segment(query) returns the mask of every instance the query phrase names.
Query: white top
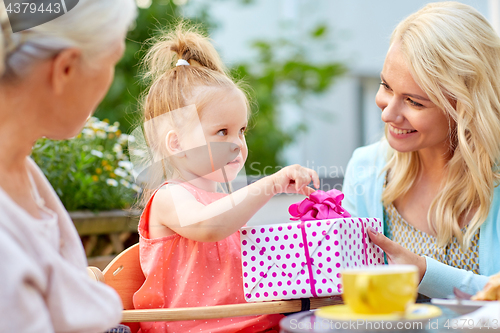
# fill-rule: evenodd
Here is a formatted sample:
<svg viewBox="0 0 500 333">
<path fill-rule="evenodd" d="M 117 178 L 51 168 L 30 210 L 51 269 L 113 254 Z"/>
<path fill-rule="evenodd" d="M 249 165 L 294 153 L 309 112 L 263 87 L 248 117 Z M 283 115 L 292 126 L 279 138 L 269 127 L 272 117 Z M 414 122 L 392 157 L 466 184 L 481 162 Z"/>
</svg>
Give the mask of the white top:
<svg viewBox="0 0 500 333">
<path fill-rule="evenodd" d="M 101 332 L 118 324 L 121 318 L 122 305 L 119 297 L 114 290 L 104 284 L 92 280 L 88 275 L 86 269 L 87 263 L 84 251 L 75 228 L 67 212 L 42 172 L 31 159 L 27 160 L 34 183 L 33 193 L 43 200 L 36 200 L 46 207 L 41 207 L 41 219 L 36 219 L 19 206 L 0 187 L 0 331 L 5 332 Z"/>
</svg>

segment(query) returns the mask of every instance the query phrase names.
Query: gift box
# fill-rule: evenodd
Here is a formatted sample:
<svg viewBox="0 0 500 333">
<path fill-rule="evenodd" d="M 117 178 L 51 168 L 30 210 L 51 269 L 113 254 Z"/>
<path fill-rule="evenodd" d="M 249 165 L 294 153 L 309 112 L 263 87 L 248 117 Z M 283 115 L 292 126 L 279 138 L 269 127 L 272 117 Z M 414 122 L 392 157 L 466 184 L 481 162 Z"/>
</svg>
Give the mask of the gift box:
<svg viewBox="0 0 500 333">
<path fill-rule="evenodd" d="M 314 214 L 305 214 L 311 220 L 288 223 L 248 227 L 242 227 L 240 235 L 241 240 L 243 281 L 245 298 L 249 302 L 316 297 L 321 297 L 342 294 L 341 272 L 343 268 L 348 268 L 380 265 L 384 263 L 383 251 L 370 241 L 367 232 L 369 226 L 381 231 L 381 221 L 375 218 L 354 218 L 350 217 L 318 220 L 312 220 L 318 216 Z M 290 211 L 296 212 L 291 206 Z"/>
<path fill-rule="evenodd" d="M 342 294 L 341 270 L 347 268 L 379 265 L 384 263 L 383 251 L 370 241 L 366 229 L 371 226 L 380 231 L 381 227 L 381 221 L 374 218 L 346 218 L 341 219 L 300 222 L 241 228 L 241 233 L 243 280 L 245 298 L 248 302 L 328 296 Z"/>
</svg>

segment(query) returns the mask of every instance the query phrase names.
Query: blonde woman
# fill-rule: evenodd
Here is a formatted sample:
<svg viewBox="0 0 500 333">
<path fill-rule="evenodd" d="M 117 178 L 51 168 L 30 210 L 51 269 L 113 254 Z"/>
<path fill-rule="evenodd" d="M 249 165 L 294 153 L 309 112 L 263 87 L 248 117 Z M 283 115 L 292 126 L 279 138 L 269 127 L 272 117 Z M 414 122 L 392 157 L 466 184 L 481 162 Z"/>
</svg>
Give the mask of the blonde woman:
<svg viewBox="0 0 500 333">
<path fill-rule="evenodd" d="M 115 65 L 123 55 L 125 34 L 136 13 L 135 3 L 131 0 L 80 0 L 77 5 L 65 14 L 49 22 L 21 32 L 13 33 L 2 1 L 0 1 L 0 151 L 2 155 L 0 159 L 0 327 L 2 332 L 101 332 L 119 323 L 122 307 L 118 294 L 105 285 L 91 280 L 87 274 L 85 253 L 71 220 L 53 189 L 39 168 L 29 157 L 34 142 L 39 138 L 66 139 L 76 136 L 104 96 L 112 81 Z M 48 6 L 49 2 L 38 2 L 37 11 L 42 6 Z"/>
<path fill-rule="evenodd" d="M 381 74 L 381 84 L 375 100 L 382 111 L 382 119 L 386 124 L 385 139 L 381 142 L 356 150 L 349 164 L 344 184 L 345 207 L 354 216 L 371 216 L 384 219 L 384 235 L 371 231 L 369 237 L 386 252 L 389 264 L 415 264 L 419 269 L 421 282 L 419 292 L 430 297 L 446 297 L 453 293 L 453 286 L 472 293 L 479 291 L 487 281 L 487 276 L 500 271 L 500 190 L 497 186 L 500 177 L 498 166 L 500 155 L 500 39 L 482 15 L 469 6 L 455 2 L 431 3 L 402 21 L 393 32 L 389 49 Z"/>
</svg>

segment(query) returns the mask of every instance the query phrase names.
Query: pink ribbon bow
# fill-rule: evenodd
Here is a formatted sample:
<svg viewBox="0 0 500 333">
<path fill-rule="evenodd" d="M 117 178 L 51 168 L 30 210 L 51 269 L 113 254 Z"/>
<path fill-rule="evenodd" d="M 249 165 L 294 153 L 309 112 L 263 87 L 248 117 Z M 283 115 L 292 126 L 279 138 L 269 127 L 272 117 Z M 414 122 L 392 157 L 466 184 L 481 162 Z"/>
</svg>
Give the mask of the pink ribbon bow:
<svg viewBox="0 0 500 333">
<path fill-rule="evenodd" d="M 344 195 L 340 190 L 333 189 L 327 192 L 319 190 L 311 194 L 311 195 L 300 202 L 290 205 L 289 212 L 292 216 L 291 220 L 299 220 L 303 221 L 318 220 L 351 217 L 351 216 L 341 205 Z"/>
</svg>

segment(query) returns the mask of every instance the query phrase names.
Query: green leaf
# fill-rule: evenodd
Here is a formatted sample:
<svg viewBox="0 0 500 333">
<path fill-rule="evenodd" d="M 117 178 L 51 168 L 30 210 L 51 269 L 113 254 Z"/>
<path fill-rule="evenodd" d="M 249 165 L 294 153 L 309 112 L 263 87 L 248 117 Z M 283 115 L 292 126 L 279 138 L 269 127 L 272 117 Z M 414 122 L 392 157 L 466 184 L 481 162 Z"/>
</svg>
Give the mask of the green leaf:
<svg viewBox="0 0 500 333">
<path fill-rule="evenodd" d="M 323 24 L 318 26 L 312 31 L 311 36 L 314 38 L 318 38 L 324 36 L 326 33 L 328 28 L 327 25 L 325 25 Z"/>
</svg>

